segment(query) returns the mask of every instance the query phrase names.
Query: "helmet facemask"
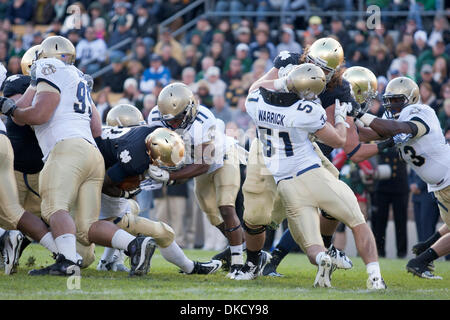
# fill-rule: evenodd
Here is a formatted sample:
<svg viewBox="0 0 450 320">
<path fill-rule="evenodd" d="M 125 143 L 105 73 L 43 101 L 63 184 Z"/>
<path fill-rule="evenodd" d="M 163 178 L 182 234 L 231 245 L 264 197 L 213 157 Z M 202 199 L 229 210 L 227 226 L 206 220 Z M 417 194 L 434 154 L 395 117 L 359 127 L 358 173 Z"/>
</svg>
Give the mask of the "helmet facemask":
<svg viewBox="0 0 450 320">
<path fill-rule="evenodd" d="M 315 58 L 311 56 L 308 54 L 306 57 L 306 61 L 307 63 L 311 63 L 321 68 L 324 72 L 326 79 L 327 84 L 332 78 L 337 69 L 333 69 L 327 66 L 327 62 L 319 58 Z"/>
<path fill-rule="evenodd" d="M 401 94 L 387 94 L 383 95 L 383 106 L 385 109 L 385 114 L 388 119 L 394 119 L 398 118 L 399 114 L 403 108 L 409 104 L 409 100 L 405 95 Z"/>
<path fill-rule="evenodd" d="M 196 105 L 195 101 L 191 100 L 190 99 L 190 103 L 186 107 L 183 112 L 179 113 L 179 114 L 174 116 L 170 114 L 166 115 L 161 115 L 162 120 L 165 125 L 173 130 L 180 129 L 186 130 L 191 126 L 195 119 L 197 111 Z M 178 125 L 174 125 L 174 122 L 179 123 Z"/>
</svg>

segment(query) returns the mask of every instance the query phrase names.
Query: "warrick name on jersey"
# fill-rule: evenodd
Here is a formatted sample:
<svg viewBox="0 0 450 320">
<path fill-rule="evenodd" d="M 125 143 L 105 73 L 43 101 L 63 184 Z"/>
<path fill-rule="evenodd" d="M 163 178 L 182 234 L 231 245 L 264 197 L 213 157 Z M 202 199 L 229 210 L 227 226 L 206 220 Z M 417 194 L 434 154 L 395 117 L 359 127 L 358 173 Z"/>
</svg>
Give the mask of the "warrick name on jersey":
<svg viewBox="0 0 450 320">
<path fill-rule="evenodd" d="M 321 161 L 307 136 L 324 127 L 327 118 L 325 111 L 320 105 L 312 101 L 300 100 L 296 94 L 290 93 L 274 93 L 261 87 L 248 95 L 246 102 L 246 108 L 256 125 L 258 137 L 263 144 L 263 153 L 266 166 L 272 173 L 277 183 L 281 180 L 292 178 L 306 171 L 320 166 Z"/>
</svg>

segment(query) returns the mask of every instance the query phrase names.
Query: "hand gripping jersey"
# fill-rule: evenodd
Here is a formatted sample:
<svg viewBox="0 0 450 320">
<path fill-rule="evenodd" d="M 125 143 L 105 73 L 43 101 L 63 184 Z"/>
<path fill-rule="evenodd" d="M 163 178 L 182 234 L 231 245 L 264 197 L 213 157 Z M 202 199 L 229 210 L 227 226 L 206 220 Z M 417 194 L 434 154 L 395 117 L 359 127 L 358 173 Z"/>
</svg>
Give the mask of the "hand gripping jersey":
<svg viewBox="0 0 450 320">
<path fill-rule="evenodd" d="M 447 144 L 435 112 L 431 107 L 421 104 L 415 104 L 405 107 L 401 112 L 398 119 L 400 121 L 417 121 L 423 124 L 427 131 L 423 136 L 411 139 L 398 147 L 402 157 L 428 185 L 428 192 L 440 190 L 444 188 L 450 184 L 450 145 Z"/>
<path fill-rule="evenodd" d="M 122 128 L 112 127 L 104 127 L 102 131 L 102 136 L 96 139 L 100 151 L 103 155 L 108 176 L 115 182 L 120 182 L 127 177 L 143 174 L 149 168 L 150 160 L 145 143 L 145 138 L 158 127 L 140 126 L 137 127 Z"/>
<path fill-rule="evenodd" d="M 53 148 L 58 141 L 74 138 L 83 138 L 94 145 L 96 145 L 91 132 L 90 125 L 92 110 L 91 106 L 92 102 L 89 88 L 82 72 L 72 65 L 67 64 L 55 58 L 45 58 L 36 61 L 36 75 L 37 83 L 44 82 L 57 89 L 60 93 L 60 102 L 49 121 L 44 124 L 34 126 L 36 136 L 39 142 L 45 161 Z"/>
<path fill-rule="evenodd" d="M 266 167 L 271 171 L 277 183 L 281 180 L 292 178 L 310 169 L 315 168 L 320 166 L 321 160 L 314 150 L 312 145 L 307 136 L 324 127 L 326 120 L 326 113 L 322 106 L 312 101 L 299 100 L 297 95 L 290 93 L 276 93 L 262 88 L 249 93 L 246 102 L 246 107 L 247 113 L 251 116 L 257 127 L 258 137 L 264 146 L 263 154 Z"/>
<path fill-rule="evenodd" d="M 225 126 L 222 120 L 216 119 L 210 110 L 205 107 L 200 105 L 195 119 L 191 126 L 186 129 L 180 129 L 174 130 L 182 137 L 185 144 L 186 155 L 185 164 L 200 164 L 204 161 L 211 165 L 207 173 L 213 172 L 223 166 L 223 160 L 226 152 L 230 146 L 225 135 Z M 147 123 L 151 126 L 168 127 L 160 120 L 161 116 L 159 112 L 158 106 L 156 106 L 149 115 Z M 201 155 L 201 144 L 210 144 L 203 153 L 203 161 Z"/>
</svg>

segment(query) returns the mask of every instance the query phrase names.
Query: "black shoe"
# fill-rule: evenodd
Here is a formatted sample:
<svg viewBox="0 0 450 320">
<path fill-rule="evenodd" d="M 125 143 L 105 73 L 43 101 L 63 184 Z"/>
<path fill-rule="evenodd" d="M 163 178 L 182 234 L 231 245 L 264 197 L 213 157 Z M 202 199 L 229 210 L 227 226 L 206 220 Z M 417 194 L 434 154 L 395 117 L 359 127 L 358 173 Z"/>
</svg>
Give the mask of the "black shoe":
<svg viewBox="0 0 450 320">
<path fill-rule="evenodd" d="M 276 271 L 276 270 L 282 259 L 281 256 L 281 251 L 277 249 L 274 249 L 272 253 L 272 257 L 269 263 L 267 263 L 263 269 L 262 274 L 264 276 L 270 276 L 280 277 L 284 276 Z"/>
<path fill-rule="evenodd" d="M 244 265 L 240 264 L 233 264 L 235 265 L 231 265 L 229 273 L 225 276 L 228 278 L 233 279 L 236 274 L 241 270 Z"/>
<path fill-rule="evenodd" d="M 429 279 L 433 279 L 442 280 L 442 277 L 434 275 L 428 268 L 428 264 L 423 262 L 416 258 L 414 258 L 409 261 L 406 266 L 407 271 L 410 272 L 419 277 Z"/>
<path fill-rule="evenodd" d="M 125 253 L 130 257 L 130 261 L 131 269 L 129 275 L 132 276 L 139 276 L 147 274 L 149 272 L 151 259 L 156 247 L 156 242 L 152 238 L 148 237 L 138 236 L 128 245 L 128 249 Z"/>
<path fill-rule="evenodd" d="M 231 261 L 231 252 L 230 247 L 228 247 L 222 251 L 211 258 L 213 260 L 220 260 L 222 263 L 222 269 L 226 271 L 230 271 Z"/>
<path fill-rule="evenodd" d="M 219 260 L 212 260 L 208 262 L 202 262 L 194 261 L 194 269 L 189 273 L 187 274 L 203 274 L 203 275 L 215 273 L 218 269 L 219 270 L 223 263 Z"/>
<path fill-rule="evenodd" d="M 426 243 L 422 242 L 420 242 L 413 246 L 412 251 L 416 256 L 416 257 L 428 249 L 429 247 Z M 432 272 L 435 270 L 434 262 L 432 261 L 427 265 L 427 269 Z"/>
<path fill-rule="evenodd" d="M 231 279 L 238 280 L 250 280 L 254 279 L 262 274 L 262 271 L 266 265 L 270 262 L 271 256 L 267 251 L 261 250 L 257 265 L 254 265 L 251 261 L 247 261 L 243 267 L 237 272 L 235 274 Z"/>
<path fill-rule="evenodd" d="M 28 274 L 32 276 L 49 275 L 66 276 L 70 276 L 76 274 L 80 275 L 80 269 L 81 265 L 80 261 L 76 263 L 66 259 L 64 255 L 58 253 L 55 263 L 49 266 L 42 269 L 36 269 L 30 270 Z"/>
</svg>

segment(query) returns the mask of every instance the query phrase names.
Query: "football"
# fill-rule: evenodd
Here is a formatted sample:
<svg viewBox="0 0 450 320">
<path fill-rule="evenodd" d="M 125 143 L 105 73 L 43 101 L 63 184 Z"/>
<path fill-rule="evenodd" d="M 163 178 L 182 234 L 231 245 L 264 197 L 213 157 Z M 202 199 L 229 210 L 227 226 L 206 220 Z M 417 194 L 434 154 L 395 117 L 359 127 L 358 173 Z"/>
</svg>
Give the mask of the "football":
<svg viewBox="0 0 450 320">
<path fill-rule="evenodd" d="M 141 176 L 139 175 L 135 176 L 133 176 L 125 178 L 122 182 L 119 183 L 119 188 L 123 189 L 121 190 L 129 191 L 133 190 L 139 187 L 141 181 L 143 180 Z"/>
</svg>

